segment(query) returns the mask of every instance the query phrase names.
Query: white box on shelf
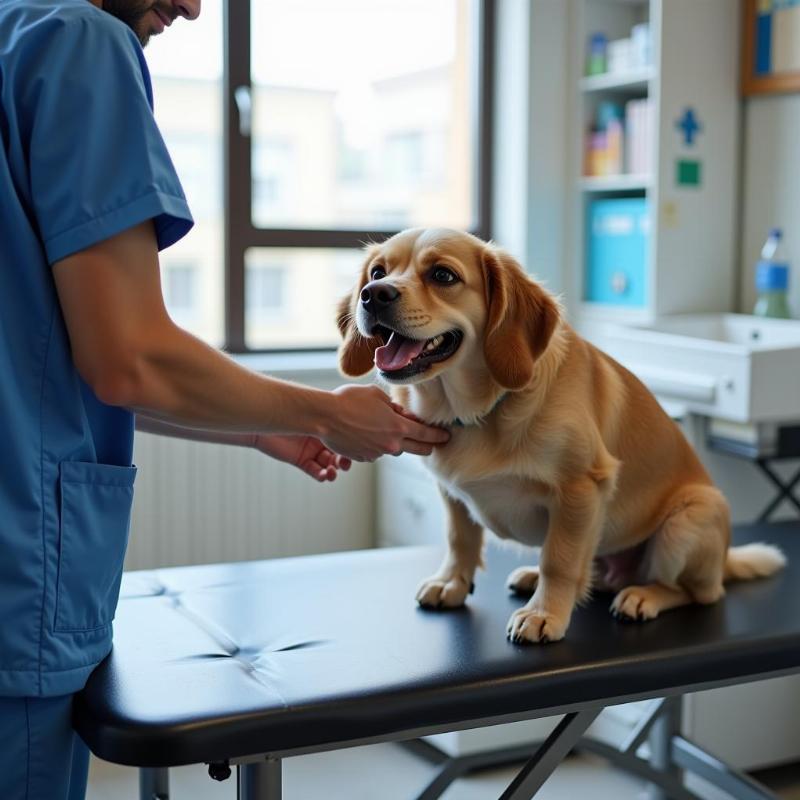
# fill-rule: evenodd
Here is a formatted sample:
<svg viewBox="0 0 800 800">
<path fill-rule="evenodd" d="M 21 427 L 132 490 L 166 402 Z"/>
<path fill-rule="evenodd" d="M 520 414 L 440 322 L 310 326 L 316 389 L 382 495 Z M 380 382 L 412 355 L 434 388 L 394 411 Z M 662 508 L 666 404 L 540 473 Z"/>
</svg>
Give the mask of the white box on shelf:
<svg viewBox="0 0 800 800">
<path fill-rule="evenodd" d="M 632 42 L 630 38 L 625 38 L 614 40 L 609 42 L 607 48 L 607 71 L 612 74 L 623 74 L 629 72 L 632 67 Z"/>
</svg>

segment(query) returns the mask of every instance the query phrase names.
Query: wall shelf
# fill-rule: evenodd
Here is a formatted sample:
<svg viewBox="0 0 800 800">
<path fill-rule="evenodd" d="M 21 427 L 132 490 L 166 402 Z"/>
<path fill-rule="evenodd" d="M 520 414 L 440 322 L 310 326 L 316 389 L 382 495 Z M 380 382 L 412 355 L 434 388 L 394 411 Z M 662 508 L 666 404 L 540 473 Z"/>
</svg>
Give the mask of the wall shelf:
<svg viewBox="0 0 800 800">
<path fill-rule="evenodd" d="M 621 175 L 597 176 L 582 176 L 579 181 L 580 188 L 585 192 L 617 192 L 621 191 L 646 190 L 651 184 L 652 178 L 648 175 L 633 175 L 623 174 Z"/>
<path fill-rule="evenodd" d="M 606 73 L 580 78 L 579 85 L 581 91 L 588 93 L 594 92 L 616 90 L 628 90 L 645 92 L 648 88 L 649 83 L 655 76 L 655 70 L 650 67 L 626 73 Z"/>
</svg>

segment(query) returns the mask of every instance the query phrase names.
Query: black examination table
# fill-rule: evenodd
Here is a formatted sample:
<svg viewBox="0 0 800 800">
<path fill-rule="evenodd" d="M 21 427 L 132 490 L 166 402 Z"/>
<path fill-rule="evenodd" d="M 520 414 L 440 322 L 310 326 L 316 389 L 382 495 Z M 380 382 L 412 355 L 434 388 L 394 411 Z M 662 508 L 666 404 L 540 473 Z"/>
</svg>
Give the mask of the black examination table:
<svg viewBox="0 0 800 800">
<path fill-rule="evenodd" d="M 217 778 L 237 767 L 240 798 L 271 800 L 281 797 L 281 758 L 373 742 L 413 740 L 426 734 L 546 716 L 566 715 L 538 751 L 515 757 L 530 759 L 502 798 L 530 798 L 571 748 L 590 749 L 659 786 L 664 796 L 686 800 L 696 797 L 682 786 L 680 772 L 691 769 L 742 799 L 767 798 L 770 793 L 679 736 L 681 694 L 800 671 L 800 523 L 739 527 L 735 541 L 765 540 L 783 547 L 790 565 L 773 578 L 731 585 L 725 598 L 714 606 L 679 609 L 643 624 L 619 622 L 608 613 L 610 595 L 599 595 L 586 607 L 576 610 L 565 641 L 544 646 L 515 646 L 504 639 L 507 618 L 520 601 L 503 589 L 507 574 L 524 560 L 517 553 L 492 547 L 467 608 L 446 612 L 423 611 L 413 603 L 416 584 L 437 568 L 442 552 L 434 548 L 408 548 L 126 573 L 117 614 L 113 651 L 92 676 L 75 705 L 75 726 L 96 756 L 141 769 L 141 798 L 168 798 L 168 767 L 203 762 Z M 620 749 L 583 737 L 584 731 L 605 706 L 652 697 L 651 710 Z M 449 762 L 419 797 L 430 800 L 440 795 L 465 764 Z M 649 761 L 635 755 L 646 738 L 650 744 Z M 376 789 L 376 798 L 392 798 L 389 777 L 384 792 Z"/>
</svg>

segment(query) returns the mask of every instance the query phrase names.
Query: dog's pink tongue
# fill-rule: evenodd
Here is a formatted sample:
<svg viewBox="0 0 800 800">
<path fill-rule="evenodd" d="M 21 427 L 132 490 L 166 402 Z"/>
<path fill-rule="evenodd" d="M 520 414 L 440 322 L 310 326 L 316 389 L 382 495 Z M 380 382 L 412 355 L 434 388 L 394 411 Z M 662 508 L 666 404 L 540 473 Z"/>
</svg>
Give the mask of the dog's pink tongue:
<svg viewBox="0 0 800 800">
<path fill-rule="evenodd" d="M 415 357 L 419 355 L 425 345 L 425 341 L 414 340 L 403 337 L 393 331 L 387 345 L 375 349 L 374 361 L 377 367 L 384 371 L 393 371 L 401 369 L 409 364 Z"/>
</svg>

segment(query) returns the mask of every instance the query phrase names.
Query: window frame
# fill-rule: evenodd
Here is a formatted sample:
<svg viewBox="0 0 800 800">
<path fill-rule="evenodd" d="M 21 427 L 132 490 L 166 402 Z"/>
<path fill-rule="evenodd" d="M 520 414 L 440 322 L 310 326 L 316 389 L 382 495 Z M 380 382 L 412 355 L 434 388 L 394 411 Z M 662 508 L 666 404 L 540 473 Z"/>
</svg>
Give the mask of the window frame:
<svg viewBox="0 0 800 800">
<path fill-rule="evenodd" d="M 329 248 L 358 249 L 367 241 L 388 238 L 399 230 L 327 228 L 264 228 L 253 225 L 252 202 L 252 141 L 249 128 L 249 113 L 239 110 L 236 91 L 248 98 L 252 96 L 251 73 L 251 2 L 228 0 L 223 5 L 223 229 L 225 305 L 224 322 L 225 350 L 232 353 L 302 352 L 328 350 L 334 348 L 249 348 L 246 341 L 245 254 L 249 248 Z M 473 215 L 475 224 L 469 231 L 484 239 L 491 238 L 492 223 L 491 211 L 494 55 L 496 0 L 470 0 L 474 23 L 471 29 L 476 37 L 477 63 L 472 65 L 471 81 L 476 93 L 471 122 L 476 144 L 477 161 L 474 167 Z"/>
</svg>

